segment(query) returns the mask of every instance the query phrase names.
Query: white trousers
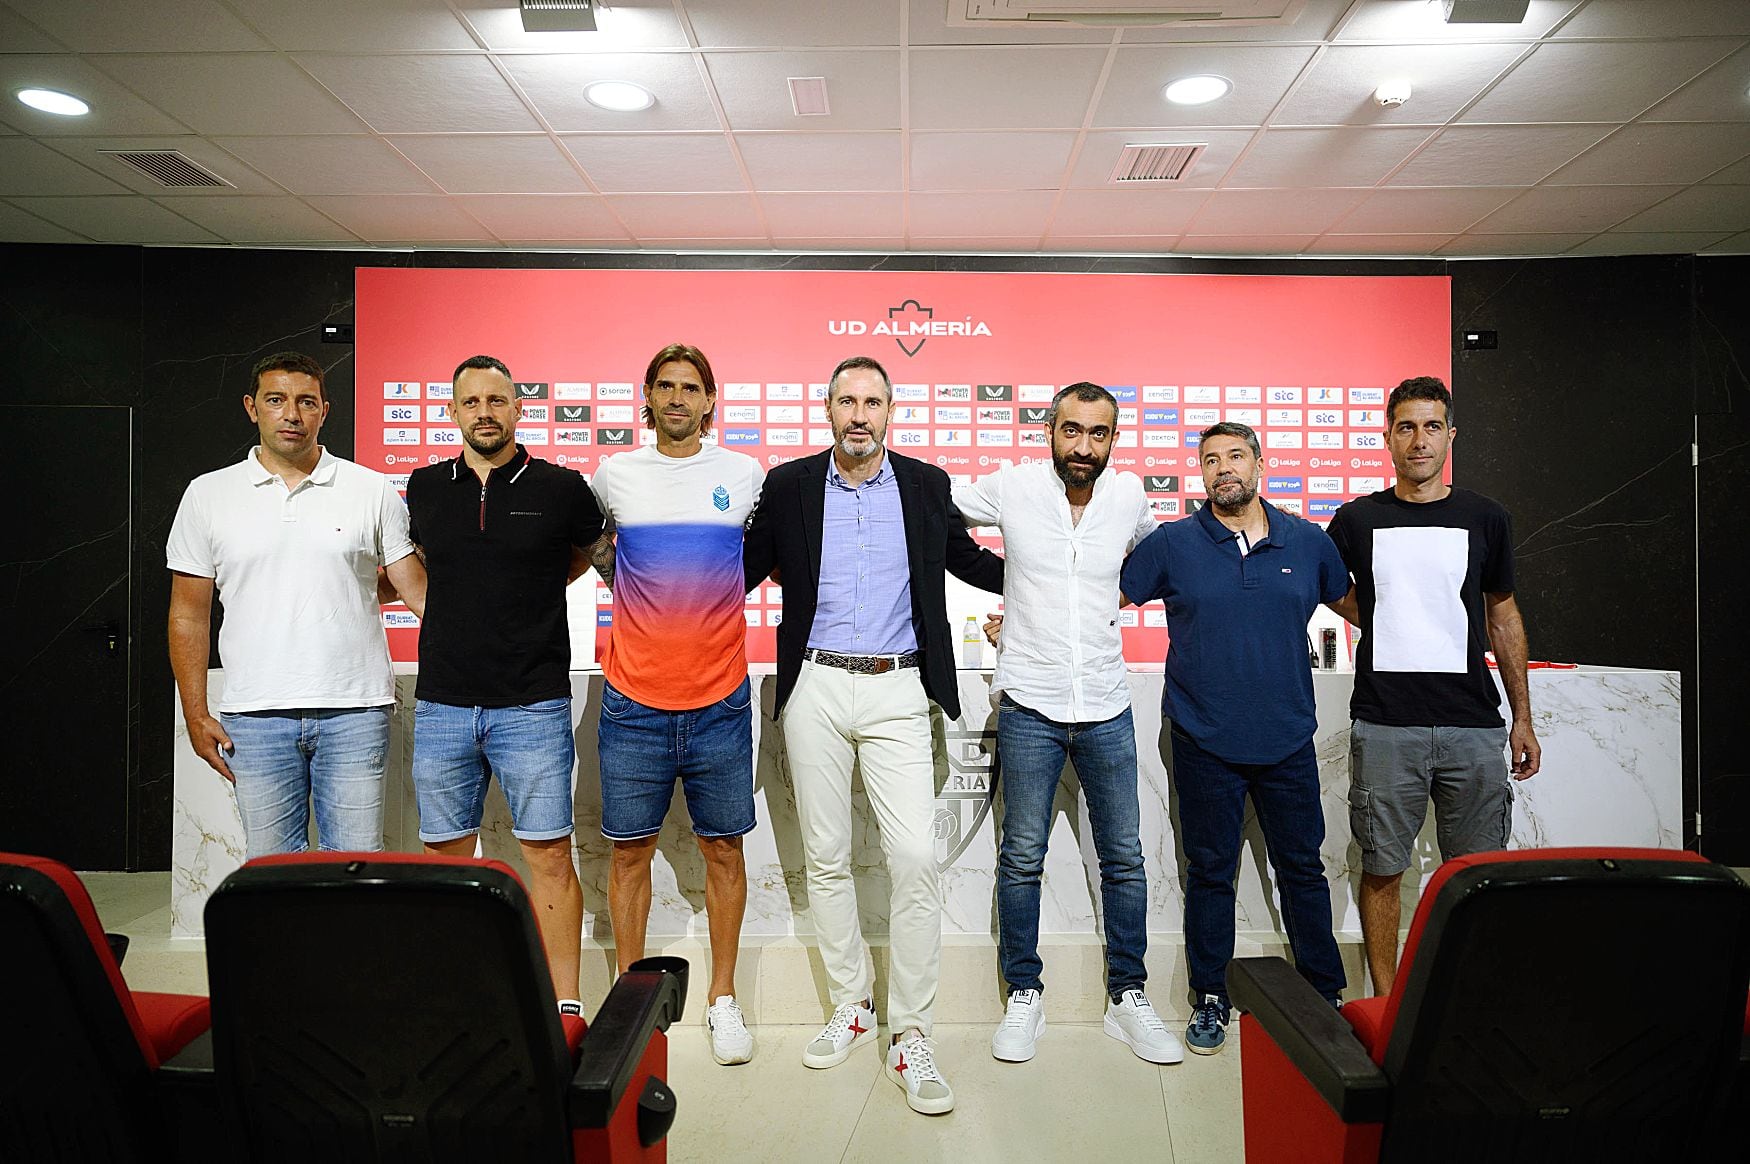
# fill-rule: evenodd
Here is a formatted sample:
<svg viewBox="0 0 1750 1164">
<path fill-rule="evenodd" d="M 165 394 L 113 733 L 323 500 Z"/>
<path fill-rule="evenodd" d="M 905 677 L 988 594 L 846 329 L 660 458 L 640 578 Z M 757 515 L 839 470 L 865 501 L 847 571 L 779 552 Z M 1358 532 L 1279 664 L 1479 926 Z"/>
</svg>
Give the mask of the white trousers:
<svg viewBox="0 0 1750 1164">
<path fill-rule="evenodd" d="M 853 765 L 860 767 L 864 788 L 875 813 L 891 882 L 887 1018 L 895 1034 L 914 1027 L 928 1034 L 939 980 L 941 948 L 941 894 L 931 831 L 935 793 L 929 703 L 917 668 L 898 669 L 881 675 L 858 674 L 805 661 L 798 682 L 783 711 L 782 726 L 804 845 L 809 903 L 834 1006 L 870 998 L 872 977 L 862 938 L 852 866 L 853 833 L 851 783 Z"/>
</svg>

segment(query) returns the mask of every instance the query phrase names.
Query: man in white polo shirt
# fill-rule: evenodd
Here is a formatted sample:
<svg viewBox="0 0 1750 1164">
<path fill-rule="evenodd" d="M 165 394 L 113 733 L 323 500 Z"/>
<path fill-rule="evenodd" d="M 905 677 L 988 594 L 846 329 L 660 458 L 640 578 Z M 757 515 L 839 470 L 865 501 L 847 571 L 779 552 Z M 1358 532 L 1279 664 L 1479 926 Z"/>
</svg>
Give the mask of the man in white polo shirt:
<svg viewBox="0 0 1750 1164">
<path fill-rule="evenodd" d="M 394 687 L 378 596 L 379 569 L 416 615 L 423 612 L 425 574 L 409 540 L 407 510 L 386 477 L 329 454 L 317 441 L 328 410 L 321 365 L 300 352 L 280 352 L 257 363 L 243 407 L 261 436 L 241 463 L 197 477 L 187 488 L 166 544 L 167 564 L 173 574 L 169 621 L 170 654 L 192 748 L 235 787 L 249 858 L 306 849 L 310 804 L 314 800 L 319 844 L 324 850 L 373 851 L 382 849 L 382 787 Z M 215 719 L 206 694 L 214 594 L 225 610 L 218 645 L 226 683 Z"/>
<path fill-rule="evenodd" d="M 1042 874 L 1056 793 L 1066 759 L 1073 764 L 1085 796 L 1100 868 L 1109 1001 L 1103 1028 L 1149 1063 L 1179 1063 L 1184 1049 L 1154 1011 L 1144 991 L 1148 889 L 1139 832 L 1136 743 L 1118 620 L 1120 569 L 1129 550 L 1156 529 L 1141 482 L 1132 474 L 1105 472 L 1117 431 L 1118 403 L 1106 388 L 1083 381 L 1058 392 L 1046 418 L 1053 461 L 1013 465 L 954 489 L 954 502 L 968 524 L 999 526 L 1005 540 L 1004 619 L 992 688 L 999 693 L 998 752 L 1003 805 L 997 883 L 1001 970 L 1009 991 L 1005 1017 L 991 1040 L 994 1058 L 1015 1062 L 1030 1061 L 1045 1025 L 1038 934 Z"/>
</svg>

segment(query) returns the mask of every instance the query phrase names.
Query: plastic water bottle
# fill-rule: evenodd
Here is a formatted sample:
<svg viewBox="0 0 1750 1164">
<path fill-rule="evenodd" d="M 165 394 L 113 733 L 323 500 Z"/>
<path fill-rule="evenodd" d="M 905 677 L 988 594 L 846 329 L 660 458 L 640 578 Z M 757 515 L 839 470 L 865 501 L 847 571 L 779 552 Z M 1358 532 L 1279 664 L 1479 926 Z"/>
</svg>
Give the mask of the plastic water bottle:
<svg viewBox="0 0 1750 1164">
<path fill-rule="evenodd" d="M 968 669 L 981 669 L 984 665 L 984 638 L 980 623 L 976 616 L 969 615 L 965 620 L 962 638 L 962 666 Z"/>
</svg>

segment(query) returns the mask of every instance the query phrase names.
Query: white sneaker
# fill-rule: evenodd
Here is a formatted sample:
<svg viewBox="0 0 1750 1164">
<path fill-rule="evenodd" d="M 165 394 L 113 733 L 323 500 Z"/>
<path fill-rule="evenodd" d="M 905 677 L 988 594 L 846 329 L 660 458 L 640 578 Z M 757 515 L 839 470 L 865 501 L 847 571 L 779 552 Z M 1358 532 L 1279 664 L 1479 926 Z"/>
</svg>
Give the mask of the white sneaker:
<svg viewBox="0 0 1750 1164">
<path fill-rule="evenodd" d="M 834 1067 L 844 1062 L 856 1047 L 874 1041 L 877 1036 L 877 1020 L 874 1010 L 861 1003 L 847 1003 L 837 1007 L 821 1032 L 804 1048 L 803 1059 L 805 1066 L 817 1069 Z"/>
<path fill-rule="evenodd" d="M 713 1057 L 720 1066 L 746 1063 L 753 1057 L 754 1039 L 747 1027 L 739 1005 L 733 996 L 725 995 L 717 998 L 706 1011 L 706 1024 L 710 1035 Z"/>
<path fill-rule="evenodd" d="M 1107 1034 L 1127 1044 L 1138 1057 L 1156 1064 L 1175 1064 L 1183 1061 L 1184 1051 L 1182 1044 L 1159 1017 L 1141 989 L 1132 988 L 1123 992 L 1119 1002 L 1109 1004 L 1104 1016 L 1104 1029 Z"/>
<path fill-rule="evenodd" d="M 1046 1028 L 1042 995 L 1038 990 L 1029 989 L 1010 992 L 1004 1018 L 994 1034 L 991 1042 L 993 1058 L 1009 1062 L 1025 1062 L 1034 1058 L 1036 1042 Z"/>
<path fill-rule="evenodd" d="M 913 1110 L 923 1114 L 941 1114 L 951 1111 L 954 1105 L 953 1092 L 934 1061 L 932 1043 L 926 1035 L 915 1033 L 890 1046 L 886 1061 L 886 1077 L 905 1090 L 908 1104 Z"/>
</svg>

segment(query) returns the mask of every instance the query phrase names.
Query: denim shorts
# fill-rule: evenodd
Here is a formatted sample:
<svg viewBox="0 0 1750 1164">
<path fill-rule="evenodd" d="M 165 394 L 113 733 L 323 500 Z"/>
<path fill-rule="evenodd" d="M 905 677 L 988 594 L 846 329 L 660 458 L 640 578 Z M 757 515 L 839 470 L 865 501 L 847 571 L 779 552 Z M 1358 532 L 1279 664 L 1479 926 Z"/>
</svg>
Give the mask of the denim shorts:
<svg viewBox="0 0 1750 1164">
<path fill-rule="evenodd" d="M 422 700 L 416 702 L 413 773 L 420 818 L 419 838 L 427 844 L 455 840 L 478 832 L 488 779 L 496 775 L 510 809 L 513 834 L 522 841 L 543 841 L 569 836 L 573 831 L 572 773 L 576 757 L 569 697 L 501 708 L 464 707 Z"/>
<path fill-rule="evenodd" d="M 647 707 L 605 683 L 597 738 L 602 789 L 602 834 L 611 841 L 641 840 L 659 833 L 672 798 L 676 779 L 680 779 L 695 836 L 710 838 L 739 836 L 752 831 L 756 822 L 753 796 L 751 686 L 746 678 L 727 698 L 699 709 L 669 711 Z"/>
<path fill-rule="evenodd" d="M 235 779 L 235 791 L 249 858 L 306 850 L 312 802 L 316 819 L 319 847 L 325 851 L 377 851 L 383 848 L 383 785 L 392 709 L 385 705 L 360 708 L 273 710 L 221 714 L 219 718 L 234 747 L 227 759 Z"/>
</svg>

